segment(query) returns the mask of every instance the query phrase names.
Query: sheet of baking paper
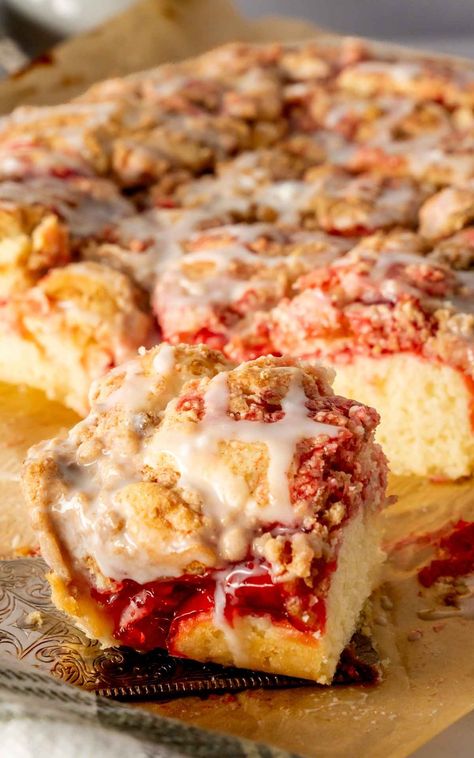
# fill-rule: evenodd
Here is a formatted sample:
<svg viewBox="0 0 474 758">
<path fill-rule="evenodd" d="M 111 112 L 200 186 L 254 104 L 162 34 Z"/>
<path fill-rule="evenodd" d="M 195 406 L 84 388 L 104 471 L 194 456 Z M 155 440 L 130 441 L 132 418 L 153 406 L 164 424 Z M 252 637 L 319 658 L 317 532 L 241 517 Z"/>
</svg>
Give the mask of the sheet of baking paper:
<svg viewBox="0 0 474 758">
<path fill-rule="evenodd" d="M 0 84 L 0 113 L 6 113 L 19 104 L 42 104 L 61 103 L 83 91 L 91 84 L 103 78 L 122 76 L 169 61 L 174 61 L 195 55 L 216 45 L 235 40 L 303 39 L 314 34 L 317 28 L 309 22 L 276 18 L 256 23 L 245 20 L 234 8 L 230 0 L 142 0 L 134 6 L 97 29 L 68 41 L 58 46 L 22 72 Z"/>
<path fill-rule="evenodd" d="M 0 558 L 10 557 L 15 554 L 27 553 L 35 543 L 28 514 L 21 494 L 20 481 L 21 465 L 29 447 L 43 439 L 59 434 L 77 421 L 78 417 L 71 411 L 58 404 L 48 401 L 41 392 L 0 383 Z"/>
<path fill-rule="evenodd" d="M 382 588 L 374 601 L 375 637 L 386 666 L 384 682 L 376 688 L 312 688 L 296 691 L 243 693 L 235 697 L 189 698 L 168 703 L 141 706 L 197 724 L 265 741 L 308 756 L 366 758 L 405 756 L 474 707 L 474 622 L 452 617 L 438 622 L 422 621 L 416 613 L 427 605 L 414 578 L 414 568 L 425 555 L 415 547 L 411 550 L 396 551 L 387 567 Z M 314 33 L 314 28 L 304 22 L 280 19 L 250 24 L 238 16 L 226 0 L 146 0 L 97 31 L 63 44 L 53 55 L 53 60 L 32 68 L 14 81 L 0 83 L 0 111 L 4 112 L 20 102 L 60 102 L 102 77 L 127 74 L 162 62 L 195 54 L 218 43 L 238 38 L 242 40 L 300 39 Z M 0 511 L 0 556 L 11 556 L 35 545 L 19 486 L 20 463 L 29 445 L 58 432 L 77 420 L 73 413 L 45 400 L 43 394 L 0 385 L 0 472 L 2 503 Z M 474 493 L 471 481 L 458 484 L 433 484 L 420 479 L 393 480 L 392 489 L 400 498 L 388 511 L 385 519 L 386 540 L 392 545 L 411 534 L 433 531 L 460 516 L 474 520 Z"/>
</svg>

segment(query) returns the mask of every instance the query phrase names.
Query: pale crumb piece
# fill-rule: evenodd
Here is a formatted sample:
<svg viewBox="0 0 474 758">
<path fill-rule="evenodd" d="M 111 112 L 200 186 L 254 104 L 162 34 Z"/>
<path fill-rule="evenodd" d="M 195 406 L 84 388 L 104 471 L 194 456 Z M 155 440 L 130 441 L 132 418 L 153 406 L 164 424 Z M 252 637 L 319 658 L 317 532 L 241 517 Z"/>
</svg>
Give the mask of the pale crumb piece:
<svg viewBox="0 0 474 758">
<path fill-rule="evenodd" d="M 266 533 L 254 540 L 254 550 L 269 562 L 276 575 L 288 579 L 299 577 L 304 578 L 310 576 L 314 559 L 322 556 L 322 544 L 317 535 L 298 533 L 288 536 L 279 536 L 273 537 L 270 533 Z"/>
<path fill-rule="evenodd" d="M 41 629 L 43 625 L 44 621 L 44 617 L 40 611 L 32 611 L 26 616 L 25 621 L 27 626 L 31 627 L 35 627 Z"/>
<path fill-rule="evenodd" d="M 414 629 L 407 634 L 407 639 L 410 643 L 411 642 L 417 641 L 423 637 L 423 631 L 422 631 L 418 629 Z"/>
<path fill-rule="evenodd" d="M 380 598 L 381 607 L 385 610 L 392 610 L 393 608 L 393 602 L 387 595 L 383 594 Z"/>
<path fill-rule="evenodd" d="M 335 526 L 341 523 L 345 515 L 346 510 L 344 505 L 341 501 L 333 504 L 326 514 L 326 520 L 330 525 Z"/>
</svg>

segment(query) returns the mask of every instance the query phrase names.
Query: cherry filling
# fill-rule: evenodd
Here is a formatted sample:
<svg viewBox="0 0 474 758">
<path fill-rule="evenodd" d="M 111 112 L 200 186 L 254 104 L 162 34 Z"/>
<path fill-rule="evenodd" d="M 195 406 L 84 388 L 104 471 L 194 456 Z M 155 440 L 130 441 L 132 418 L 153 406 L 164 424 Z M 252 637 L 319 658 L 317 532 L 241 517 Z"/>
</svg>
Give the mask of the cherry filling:
<svg viewBox="0 0 474 758">
<path fill-rule="evenodd" d="M 113 636 L 120 644 L 145 651 L 157 648 L 166 648 L 175 654 L 179 654 L 174 645 L 180 623 L 202 613 L 214 612 L 217 582 L 221 583 L 225 594 L 223 614 L 226 621 L 232 625 L 236 616 L 253 615 L 268 615 L 276 622 L 287 622 L 300 631 L 311 632 L 324 629 L 326 618 L 325 596 L 330 575 L 335 568 L 336 562 L 324 563 L 319 567 L 317 592 L 300 579 L 289 582 L 274 582 L 267 566 L 250 561 L 236 566 L 226 572 L 209 572 L 203 575 L 185 575 L 177 579 L 158 581 L 141 584 L 128 579 L 116 584 L 114 590 L 104 591 L 91 589 L 91 595 L 101 609 L 106 610 L 113 622 Z"/>
<path fill-rule="evenodd" d="M 206 327 L 203 327 L 193 335 L 187 334 L 180 334 L 179 336 L 181 341 L 193 344 L 204 344 L 213 349 L 222 350 L 228 340 L 225 334 L 213 331 Z"/>
<path fill-rule="evenodd" d="M 418 575 L 420 583 L 425 587 L 431 587 L 440 577 L 450 577 L 463 576 L 474 572 L 474 522 L 470 523 L 460 520 L 454 526 L 450 534 L 440 539 L 434 560 L 420 570 Z"/>
</svg>

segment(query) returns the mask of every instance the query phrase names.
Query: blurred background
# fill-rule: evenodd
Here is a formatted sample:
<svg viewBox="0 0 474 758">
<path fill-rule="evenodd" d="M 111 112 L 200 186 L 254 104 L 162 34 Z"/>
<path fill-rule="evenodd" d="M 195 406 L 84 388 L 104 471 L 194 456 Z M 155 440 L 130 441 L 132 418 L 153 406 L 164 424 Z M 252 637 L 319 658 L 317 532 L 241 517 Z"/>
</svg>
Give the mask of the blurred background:
<svg viewBox="0 0 474 758">
<path fill-rule="evenodd" d="M 247 0 L 237 0 L 236 4 L 244 14 L 254 17 L 269 14 L 291 15 L 305 17 L 322 26 L 326 26 L 334 31 L 370 37 L 435 49 L 439 51 L 474 57 L 474 0 L 331 0 Z"/>
<path fill-rule="evenodd" d="M 235 5 L 245 14 L 253 18 L 273 14 L 299 16 L 336 31 L 394 41 L 444 52 L 474 57 L 474 0 L 331 0 L 235 0 Z M 116 13 L 132 4 L 133 0 L 0 0 L 0 31 L 13 37 L 28 55 L 37 55 L 62 38 L 95 26 L 109 15 Z"/>
</svg>

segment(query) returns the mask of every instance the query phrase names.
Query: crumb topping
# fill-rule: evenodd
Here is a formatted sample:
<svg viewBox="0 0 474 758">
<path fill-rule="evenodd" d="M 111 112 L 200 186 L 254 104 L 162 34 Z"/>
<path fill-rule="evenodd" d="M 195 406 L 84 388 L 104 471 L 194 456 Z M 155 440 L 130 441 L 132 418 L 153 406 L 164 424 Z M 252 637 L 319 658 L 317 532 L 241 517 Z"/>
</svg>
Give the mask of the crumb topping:
<svg viewBox="0 0 474 758">
<path fill-rule="evenodd" d="M 90 415 L 62 438 L 41 445 L 31 451 L 26 469 L 26 487 L 42 487 L 36 494 L 36 521 L 47 518 L 71 565 L 97 587 L 107 587 L 110 581 L 134 580 L 141 583 L 224 568 L 239 561 L 264 560 L 276 582 L 299 578 L 312 585 L 321 563 L 335 559 L 342 526 L 361 509 L 377 508 L 385 483 L 385 460 L 372 435 L 379 418 L 374 410 L 333 395 L 327 374 L 322 368 L 288 359 L 267 357 L 233 368 L 220 353 L 207 348 L 163 345 L 114 370 L 92 387 Z"/>
<path fill-rule="evenodd" d="M 302 277 L 297 283 L 298 293 L 291 299 L 287 298 L 266 314 L 260 314 L 231 340 L 225 352 L 239 360 L 249 352 L 254 356 L 259 334 L 265 333 L 268 341 L 262 341 L 264 351 L 291 354 L 305 358 L 326 356 L 335 361 L 348 362 L 354 354 L 380 356 L 384 354 L 408 351 L 450 364 L 471 375 L 473 371 L 470 347 L 474 338 L 472 309 L 473 287 L 470 276 L 456 273 L 431 255 L 426 257 L 410 252 L 393 252 L 378 248 L 377 241 L 370 245 L 365 241 L 345 256 Z"/>
</svg>

